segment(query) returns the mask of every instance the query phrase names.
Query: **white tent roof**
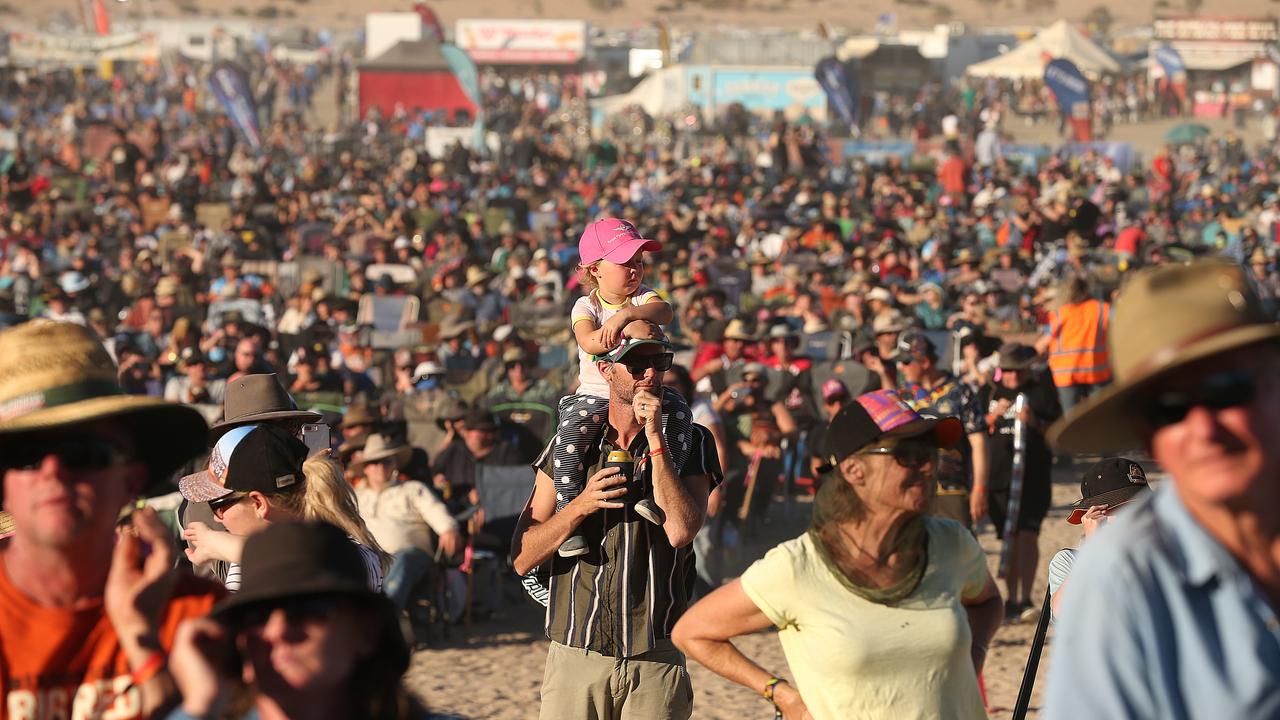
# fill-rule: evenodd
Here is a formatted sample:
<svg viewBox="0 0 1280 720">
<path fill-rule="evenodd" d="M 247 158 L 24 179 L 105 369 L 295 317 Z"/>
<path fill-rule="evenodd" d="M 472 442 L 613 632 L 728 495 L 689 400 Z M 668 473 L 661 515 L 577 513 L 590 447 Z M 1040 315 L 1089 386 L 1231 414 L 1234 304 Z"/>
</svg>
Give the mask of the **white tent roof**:
<svg viewBox="0 0 1280 720">
<path fill-rule="evenodd" d="M 1085 75 L 1096 76 L 1121 71 L 1120 65 L 1111 55 L 1065 20 L 1060 20 L 1033 38 L 1005 54 L 970 66 L 965 70 L 969 76 L 1019 79 L 1043 77 L 1046 55 L 1051 59 L 1065 58 L 1071 60 Z"/>
<path fill-rule="evenodd" d="M 641 106 L 648 115 L 655 117 L 669 113 L 681 107 L 687 98 L 685 82 L 686 71 L 683 66 L 664 67 L 653 71 L 643 79 L 628 93 L 599 98 L 589 101 L 592 111 L 604 117 L 620 111 L 632 104 Z"/>
</svg>

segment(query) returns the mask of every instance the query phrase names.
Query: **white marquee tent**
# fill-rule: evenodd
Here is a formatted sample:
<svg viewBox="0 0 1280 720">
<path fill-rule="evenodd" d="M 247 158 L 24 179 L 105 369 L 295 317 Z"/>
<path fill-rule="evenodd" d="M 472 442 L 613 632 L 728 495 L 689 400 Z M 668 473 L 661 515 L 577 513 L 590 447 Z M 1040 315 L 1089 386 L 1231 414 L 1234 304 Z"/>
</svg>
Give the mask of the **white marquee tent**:
<svg viewBox="0 0 1280 720">
<path fill-rule="evenodd" d="M 968 76 L 1019 79 L 1043 77 L 1044 67 L 1048 59 L 1066 58 L 1070 60 L 1085 74 L 1092 77 L 1120 72 L 1121 64 L 1096 43 L 1084 35 L 1065 20 L 1059 20 L 1032 39 L 1004 54 L 986 61 L 969 66 L 965 71 Z"/>
</svg>

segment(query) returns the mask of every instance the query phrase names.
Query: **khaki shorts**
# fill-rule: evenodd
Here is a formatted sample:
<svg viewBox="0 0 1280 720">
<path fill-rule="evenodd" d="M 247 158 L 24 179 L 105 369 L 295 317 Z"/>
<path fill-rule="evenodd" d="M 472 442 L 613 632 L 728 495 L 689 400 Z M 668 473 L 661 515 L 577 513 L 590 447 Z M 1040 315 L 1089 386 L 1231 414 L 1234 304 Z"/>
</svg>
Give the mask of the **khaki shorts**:
<svg viewBox="0 0 1280 720">
<path fill-rule="evenodd" d="M 971 530 L 973 525 L 970 509 L 970 493 L 965 489 L 945 489 L 939 486 L 928 513 L 932 516 L 956 520 Z"/>
<path fill-rule="evenodd" d="M 615 658 L 553 642 L 549 648 L 541 691 L 540 720 L 616 719 L 621 720 L 687 720 L 692 714 L 693 692 L 684 657 L 669 641 L 661 641 L 654 650 L 628 658 Z"/>
</svg>

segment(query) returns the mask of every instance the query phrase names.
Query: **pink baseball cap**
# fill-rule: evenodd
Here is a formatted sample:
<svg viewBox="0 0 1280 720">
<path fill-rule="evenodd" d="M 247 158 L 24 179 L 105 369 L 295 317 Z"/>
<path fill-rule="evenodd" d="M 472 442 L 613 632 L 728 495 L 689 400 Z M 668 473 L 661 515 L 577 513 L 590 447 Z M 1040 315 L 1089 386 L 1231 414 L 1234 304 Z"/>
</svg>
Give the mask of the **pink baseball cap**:
<svg viewBox="0 0 1280 720">
<path fill-rule="evenodd" d="M 592 223 L 584 230 L 579 242 L 580 263 L 587 265 L 602 260 L 622 264 L 632 259 L 638 251 L 660 251 L 662 247 L 658 241 L 643 238 L 634 225 L 628 221 L 615 218 L 605 218 Z"/>
</svg>

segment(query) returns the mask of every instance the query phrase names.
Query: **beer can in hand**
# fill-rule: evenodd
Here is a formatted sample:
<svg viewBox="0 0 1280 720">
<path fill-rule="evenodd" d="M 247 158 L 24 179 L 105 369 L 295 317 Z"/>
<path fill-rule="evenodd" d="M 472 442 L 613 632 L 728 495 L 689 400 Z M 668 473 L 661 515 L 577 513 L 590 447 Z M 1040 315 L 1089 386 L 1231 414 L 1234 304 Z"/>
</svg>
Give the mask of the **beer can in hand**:
<svg viewBox="0 0 1280 720">
<path fill-rule="evenodd" d="M 643 494 L 635 479 L 635 462 L 633 457 L 627 450 L 617 450 L 609 452 L 603 467 L 607 468 L 616 467 L 620 469 L 620 473 L 627 479 L 625 485 L 627 492 L 617 500 L 629 505 L 643 499 Z"/>
</svg>

